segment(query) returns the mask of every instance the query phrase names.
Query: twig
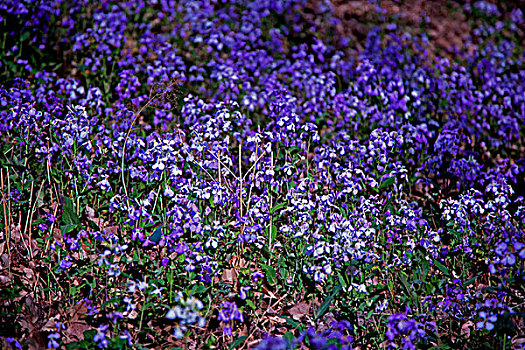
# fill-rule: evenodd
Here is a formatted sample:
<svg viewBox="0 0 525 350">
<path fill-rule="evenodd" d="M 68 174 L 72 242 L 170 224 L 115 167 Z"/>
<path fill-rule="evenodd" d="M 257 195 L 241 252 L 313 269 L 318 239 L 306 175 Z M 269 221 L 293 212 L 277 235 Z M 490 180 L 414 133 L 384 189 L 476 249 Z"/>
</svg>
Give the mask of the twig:
<svg viewBox="0 0 525 350">
<path fill-rule="evenodd" d="M 34 214 L 35 208 L 38 202 L 38 200 L 40 197 L 41 192 L 44 184 L 43 180 L 40 188 L 35 201 L 34 201 L 32 209 L 30 213 L 30 221 L 32 221 L 32 218 Z M 30 227 L 29 230 L 29 234 L 28 232 L 29 242 L 30 257 L 31 259 L 33 258 L 32 245 L 32 239 L 31 241 L 32 235 L 32 231 Z M 26 230 L 27 228 L 27 221 L 26 223 Z"/>
<path fill-rule="evenodd" d="M 127 141 L 130 135 L 131 131 L 142 111 L 146 108 L 160 95 L 165 92 L 172 87 L 178 82 L 174 81 L 168 85 L 163 91 L 159 91 L 152 96 L 142 108 L 135 113 L 135 116 L 129 128 L 125 138 L 123 147 L 122 151 L 121 164 L 121 178 L 124 189 L 126 197 L 129 197 L 124 177 L 124 169 L 125 153 L 126 149 Z"/>
<path fill-rule="evenodd" d="M 24 239 L 24 237 L 26 234 L 27 229 L 29 224 L 30 215 L 27 215 L 26 220 L 26 225 L 25 223 L 24 231 L 20 238 L 26 247 L 26 248 L 30 253 L 30 257 L 31 255 L 30 241 L 29 243 L 29 247 L 26 243 Z M 34 181 L 32 181 L 31 184 L 31 188 L 29 205 L 31 208 L 31 206 L 33 199 L 34 185 Z M 20 215 L 20 220 L 19 224 L 21 225 L 21 219 L 22 215 Z"/>
<path fill-rule="evenodd" d="M 2 198 L 2 202 L 4 214 L 4 220 L 6 239 L 7 248 L 9 260 L 8 267 L 8 271 L 10 277 L 11 274 L 11 264 L 10 237 L 10 233 L 9 218 L 7 214 L 6 203 L 6 197 L 4 193 L 4 188 L 3 169 L 0 169 L 0 178 L 1 186 Z M 9 189 L 7 193 L 10 193 Z"/>
</svg>

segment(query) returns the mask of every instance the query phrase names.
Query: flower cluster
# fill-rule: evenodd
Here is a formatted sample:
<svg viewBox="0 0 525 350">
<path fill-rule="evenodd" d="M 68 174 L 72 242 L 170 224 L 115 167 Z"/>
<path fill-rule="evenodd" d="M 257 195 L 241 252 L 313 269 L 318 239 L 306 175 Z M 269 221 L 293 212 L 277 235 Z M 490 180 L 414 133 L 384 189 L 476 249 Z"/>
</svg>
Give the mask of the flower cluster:
<svg viewBox="0 0 525 350">
<path fill-rule="evenodd" d="M 243 314 L 238 308 L 235 302 L 228 301 L 224 301 L 221 305 L 219 312 L 218 320 L 222 322 L 223 326 L 223 330 L 224 334 L 228 336 L 232 336 L 232 322 L 236 320 L 242 323 L 244 322 Z"/>
<path fill-rule="evenodd" d="M 183 294 L 180 292 L 175 295 L 175 302 L 179 304 L 174 307 L 169 309 L 166 315 L 166 318 L 177 323 L 174 330 L 174 334 L 176 338 L 182 338 L 187 330 L 188 330 L 187 325 L 195 325 L 202 328 L 206 325 L 206 320 L 202 317 L 200 313 L 203 306 L 202 302 L 194 297 L 190 297 L 186 299 L 183 298 Z"/>
<path fill-rule="evenodd" d="M 410 349 L 439 342 L 454 348 L 458 329 L 469 322 L 476 326 L 465 346 L 484 341 L 501 348 L 500 340 L 487 337 L 509 317 L 518 325 L 520 314 L 511 312 L 520 302 L 519 286 L 525 279 L 525 208 L 520 192 L 524 184 L 525 81 L 522 10 L 481 0 L 454 7 L 465 20 L 464 46 L 444 53 L 432 40 L 433 15 L 421 14 L 421 29 L 403 31 L 407 18 L 378 2 L 343 4 L 333 1 L 279 0 L 221 1 L 208 0 L 102 1 L 5 1 L 0 6 L 0 123 L 1 247 L 0 281 L 4 291 L 0 322 L 10 325 L 16 319 L 16 338 L 4 338 L 1 345 L 16 347 L 32 333 L 16 308 L 41 282 L 43 293 L 31 295 L 43 306 L 32 317 L 82 301 L 87 315 L 77 315 L 91 330 L 93 346 L 118 348 L 139 340 L 142 346 L 162 347 L 154 329 L 168 329 L 178 338 L 206 339 L 208 347 L 231 347 L 239 322 L 255 327 L 248 337 L 287 333 L 286 338 L 267 337 L 256 348 L 350 348 L 353 341 L 373 348 L 382 343 Z M 40 347 L 81 347 L 80 343 L 68 344 L 60 323 Z M 312 298 L 315 308 L 284 318 L 295 298 Z M 21 267 L 14 275 L 22 281 L 14 284 L 10 269 Z M 320 328 L 307 328 L 303 323 L 312 319 Z M 53 266 L 48 270 L 31 274 L 39 266 Z M 351 315 L 351 322 L 330 322 Z M 358 36 L 351 30 L 363 27 Z"/>
</svg>

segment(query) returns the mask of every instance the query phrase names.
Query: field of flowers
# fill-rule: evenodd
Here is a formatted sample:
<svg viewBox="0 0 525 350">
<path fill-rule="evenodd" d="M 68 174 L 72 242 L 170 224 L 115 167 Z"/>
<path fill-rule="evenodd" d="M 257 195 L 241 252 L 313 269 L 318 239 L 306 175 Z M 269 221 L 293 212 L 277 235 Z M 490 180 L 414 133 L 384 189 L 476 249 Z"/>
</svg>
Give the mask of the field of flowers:
<svg viewBox="0 0 525 350">
<path fill-rule="evenodd" d="M 525 22 L 523 13 L 510 2 L 447 1 L 451 13 L 460 13 L 468 27 L 460 47 L 439 48 L 427 33 L 433 18 L 422 15 L 415 29 L 407 27 L 401 12 L 391 16 L 385 1 L 362 1 L 367 17 L 366 36 L 346 35 L 345 19 L 328 0 L 148 0 L 1 0 L 0 7 L 0 348 L 120 349 L 525 349 Z"/>
</svg>

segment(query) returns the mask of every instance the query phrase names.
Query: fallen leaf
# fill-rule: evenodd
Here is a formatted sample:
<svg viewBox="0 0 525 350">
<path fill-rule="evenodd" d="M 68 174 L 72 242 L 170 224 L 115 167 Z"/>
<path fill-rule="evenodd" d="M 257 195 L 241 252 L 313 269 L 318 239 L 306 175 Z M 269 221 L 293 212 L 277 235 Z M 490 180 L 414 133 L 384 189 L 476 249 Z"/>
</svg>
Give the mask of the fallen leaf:
<svg viewBox="0 0 525 350">
<path fill-rule="evenodd" d="M 84 332 L 92 328 L 84 322 L 73 322 L 69 324 L 67 331 L 67 334 L 71 337 L 76 339 L 74 340 L 80 341 L 84 340 Z"/>
<path fill-rule="evenodd" d="M 512 341 L 512 345 L 517 347 L 522 344 L 525 344 L 525 337 L 522 336 L 524 335 L 520 335 L 512 338 L 511 343 Z"/>
<path fill-rule="evenodd" d="M 88 311 L 86 306 L 82 303 L 77 303 L 79 304 L 74 305 L 72 309 L 72 315 L 70 319 L 71 322 L 77 322 L 82 319 L 84 319 L 87 312 Z"/>
<path fill-rule="evenodd" d="M 461 335 L 465 337 L 465 338 L 469 338 L 471 334 L 471 329 L 469 328 L 474 326 L 474 324 L 472 321 L 468 321 L 462 325 L 461 330 Z"/>
<path fill-rule="evenodd" d="M 24 266 L 23 271 L 25 274 L 26 279 L 30 282 L 33 283 L 35 282 L 35 278 L 34 271 L 31 269 L 25 267 Z"/>
<path fill-rule="evenodd" d="M 269 306 L 266 311 L 267 314 L 276 314 L 276 311 L 270 306 Z"/>
<path fill-rule="evenodd" d="M 50 332 L 55 332 L 56 330 L 56 324 L 60 319 L 60 314 L 58 314 L 53 317 L 49 318 L 45 324 L 42 328 L 43 331 Z"/>
<path fill-rule="evenodd" d="M 109 226 L 104 228 L 103 231 L 105 233 L 111 233 L 115 235 L 118 235 L 119 231 L 119 226 L 117 225 L 112 225 L 114 226 Z"/>
<path fill-rule="evenodd" d="M 304 302 L 300 302 L 302 303 L 297 304 L 288 310 L 288 312 L 292 317 L 294 320 L 299 321 L 301 318 L 309 313 L 310 305 L 311 304 Z"/>
<path fill-rule="evenodd" d="M 222 276 L 222 280 L 226 282 L 230 282 L 231 284 L 235 284 L 236 278 L 236 271 L 233 269 L 225 269 L 223 272 Z"/>
</svg>

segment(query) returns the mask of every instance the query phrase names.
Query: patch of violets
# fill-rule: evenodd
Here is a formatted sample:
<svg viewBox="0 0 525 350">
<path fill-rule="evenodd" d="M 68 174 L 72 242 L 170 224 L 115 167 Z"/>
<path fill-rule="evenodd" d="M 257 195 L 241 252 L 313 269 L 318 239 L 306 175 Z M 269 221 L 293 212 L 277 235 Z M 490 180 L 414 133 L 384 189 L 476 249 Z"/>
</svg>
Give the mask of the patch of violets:
<svg viewBox="0 0 525 350">
<path fill-rule="evenodd" d="M 200 310 L 204 307 L 201 301 L 193 297 L 191 297 L 184 299 L 181 292 L 176 295 L 175 300 L 181 304 L 169 309 L 166 315 L 166 319 L 172 320 L 178 324 L 175 326 L 174 335 L 177 338 L 182 338 L 187 330 L 187 325 L 195 324 L 199 327 L 204 327 L 206 321 L 200 314 Z"/>
<path fill-rule="evenodd" d="M 253 349 L 256 350 L 280 349 L 279 350 L 302 348 L 307 347 L 307 348 L 331 350 L 340 349 L 351 350 L 352 348 L 351 344 L 354 338 L 344 333 L 354 329 L 349 322 L 344 320 L 342 321 L 334 321 L 329 328 L 322 331 L 316 331 L 313 327 L 309 327 L 308 329 L 301 332 L 297 337 L 292 339 L 285 337 L 268 336 L 259 342 Z"/>
<path fill-rule="evenodd" d="M 427 322 L 418 320 L 418 318 L 424 317 L 426 315 L 417 315 L 421 317 L 409 317 L 408 314 L 412 312 L 408 307 L 404 313 L 393 314 L 388 317 L 386 336 L 390 343 L 390 347 L 397 348 L 399 344 L 402 349 L 416 349 L 416 345 L 418 344 L 420 338 L 427 338 L 427 332 L 437 332 L 437 327 L 434 321 Z"/>
<path fill-rule="evenodd" d="M 116 338 L 132 342 L 146 339 L 142 331 L 157 339 L 147 324 L 164 324 L 175 338 L 194 338 L 208 326 L 222 338 L 233 340 L 243 324 L 252 324 L 259 316 L 247 306 L 270 280 L 256 260 L 248 284 L 232 293 L 212 294 L 231 257 L 242 248 L 260 257 L 263 251 L 295 258 L 286 278 L 280 270 L 277 278 L 291 287 L 300 281 L 328 295 L 335 283 L 343 287 L 331 304 L 340 319 L 325 330 L 320 322 L 285 339 L 273 328 L 255 349 L 289 349 L 305 344 L 315 349 L 348 349 L 367 341 L 367 332 L 375 327 L 380 341 L 393 348 L 413 349 L 446 340 L 437 337 L 472 321 L 478 338 L 487 341 L 486 334 L 509 335 L 517 332 L 498 323 L 505 316 L 520 317 L 512 308 L 520 299 L 517 287 L 524 282 L 525 230 L 523 131 L 525 123 L 525 72 L 523 47 L 504 35 L 510 29 L 523 27 L 523 13 L 516 8 L 507 19 L 493 4 L 480 0 L 463 8 L 469 16 L 489 16 L 468 39 L 475 52 L 458 52 L 456 59 L 428 55 L 426 33 L 417 36 L 380 27 L 371 29 L 361 51 L 352 48 L 348 39 L 335 33 L 339 22 L 329 1 L 319 1 L 313 18 L 304 14 L 312 5 L 303 0 L 261 1 L 57 1 L 5 1 L 0 5 L 2 29 L 12 23 L 0 62 L 0 140 L 5 155 L 14 147 L 18 164 L 31 158 L 33 170 L 46 174 L 51 168 L 66 197 L 77 199 L 76 214 L 92 223 L 69 230 L 50 208 L 40 217 L 39 236 L 52 238 L 47 259 L 60 279 L 78 270 L 94 272 L 93 282 L 77 296 L 88 307 L 95 345 L 104 349 Z M 118 233 L 100 227 L 85 205 L 95 199 L 105 207 L 95 213 L 119 225 Z M 21 208 L 30 193 L 24 186 L 4 195 Z M 47 347 L 56 348 L 67 330 L 48 334 Z M 159 279 L 150 282 L 144 269 L 154 270 Z M 17 348 L 22 334 L 4 341 Z M 63 58 L 62 65 L 50 66 L 54 56 Z M 157 240 L 152 235 L 158 225 L 162 228 Z M 95 293 L 94 285 L 104 286 L 104 293 Z M 413 271 L 426 271 L 418 279 Z M 145 259 L 154 251 L 155 259 Z"/>
</svg>

